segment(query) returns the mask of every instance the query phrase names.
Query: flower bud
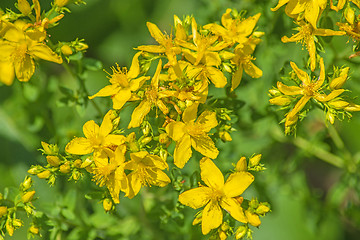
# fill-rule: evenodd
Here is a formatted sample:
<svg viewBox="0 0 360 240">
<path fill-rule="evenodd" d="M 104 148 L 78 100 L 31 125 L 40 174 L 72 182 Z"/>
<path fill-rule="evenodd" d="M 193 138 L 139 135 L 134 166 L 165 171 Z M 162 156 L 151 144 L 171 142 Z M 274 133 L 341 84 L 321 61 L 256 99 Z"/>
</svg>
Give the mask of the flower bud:
<svg viewBox="0 0 360 240">
<path fill-rule="evenodd" d="M 41 179 L 47 179 L 51 176 L 51 172 L 48 170 L 46 170 L 42 172 L 37 174 L 37 176 Z"/>
<path fill-rule="evenodd" d="M 43 167 L 36 165 L 37 166 L 32 166 L 28 171 L 28 173 L 34 175 L 42 172 L 43 171 Z"/>
<path fill-rule="evenodd" d="M 147 122 L 146 121 L 143 125 L 142 131 L 144 136 L 150 135 L 149 134 L 151 130 L 151 127 L 149 123 Z"/>
<path fill-rule="evenodd" d="M 262 156 L 261 154 L 258 154 L 249 159 L 249 163 L 250 167 L 253 167 L 258 165 L 260 161 Z"/>
<path fill-rule="evenodd" d="M 221 228 L 221 231 L 225 232 L 229 230 L 230 228 L 229 224 L 227 222 L 223 222 L 221 225 L 220 230 Z"/>
<path fill-rule="evenodd" d="M 23 182 L 21 184 L 22 191 L 27 191 L 32 185 L 32 178 L 28 176 L 27 176 Z"/>
<path fill-rule="evenodd" d="M 228 133 L 230 132 L 224 131 L 220 131 L 219 134 L 220 139 L 224 142 L 228 142 L 232 141 L 232 138 L 230 134 Z"/>
<path fill-rule="evenodd" d="M 103 200 L 103 207 L 106 212 L 107 212 L 111 211 L 113 207 L 113 204 L 111 200 L 112 199 L 106 198 Z"/>
<path fill-rule="evenodd" d="M 23 222 L 19 219 L 13 219 L 12 225 L 16 228 L 18 228 L 22 226 L 23 226 Z"/>
<path fill-rule="evenodd" d="M 47 161 L 50 165 L 54 167 L 58 167 L 60 164 L 61 160 L 56 156 L 53 156 L 50 155 L 46 156 Z"/>
<path fill-rule="evenodd" d="M 335 118 L 334 114 L 330 113 L 332 112 L 327 112 L 326 117 L 327 120 L 332 124 L 334 124 Z"/>
<path fill-rule="evenodd" d="M 17 6 L 19 10 L 24 16 L 28 16 L 31 12 L 31 8 L 29 2 L 26 0 L 18 0 L 18 4 Z"/>
<path fill-rule="evenodd" d="M 360 111 L 360 105 L 352 103 L 351 103 L 343 109 L 346 111 Z"/>
<path fill-rule="evenodd" d="M 49 144 L 45 142 L 41 142 L 41 144 L 43 148 L 44 153 L 47 155 L 57 155 L 59 150 L 58 146 L 55 144 Z"/>
<path fill-rule="evenodd" d="M 86 158 L 84 162 L 83 161 L 80 167 L 83 168 L 85 168 L 89 166 L 93 163 L 93 160 L 89 159 L 91 158 Z"/>
<path fill-rule="evenodd" d="M 161 133 L 159 136 L 159 143 L 161 144 L 165 144 L 169 142 L 169 138 L 167 133 Z"/>
<path fill-rule="evenodd" d="M 34 189 L 33 191 L 26 192 L 21 198 L 21 199 L 23 203 L 27 203 L 31 201 L 33 198 L 35 194 L 35 193 Z"/>
<path fill-rule="evenodd" d="M 81 168 L 82 164 L 83 163 L 81 159 L 76 159 L 73 163 L 74 167 L 79 168 Z"/>
<path fill-rule="evenodd" d="M 271 89 L 270 88 L 269 92 L 271 96 L 276 96 L 282 93 L 277 89 L 273 89 L 275 88 Z"/>
<path fill-rule="evenodd" d="M 34 225 L 33 225 L 29 228 L 29 232 L 35 235 L 38 235 L 39 233 L 39 228 Z"/>
<path fill-rule="evenodd" d="M 252 226 L 256 227 L 260 226 L 261 222 L 259 216 L 257 214 L 253 213 L 248 210 L 245 211 L 245 216 L 247 217 L 248 221 Z"/>
<path fill-rule="evenodd" d="M 7 207 L 5 206 L 0 206 L 0 218 L 3 216 L 7 214 Z"/>
<path fill-rule="evenodd" d="M 85 43 L 81 42 L 77 42 L 77 43 L 74 47 L 77 52 L 82 51 L 88 49 L 88 45 Z"/>
<path fill-rule="evenodd" d="M 73 53 L 73 52 L 72 48 L 68 45 L 64 44 L 66 45 L 61 46 L 60 50 L 61 50 L 62 53 L 66 56 L 72 55 Z"/>
<path fill-rule="evenodd" d="M 241 157 L 239 161 L 237 163 L 235 167 L 235 169 L 237 172 L 246 171 L 247 171 L 247 164 L 246 159 L 245 157 Z"/>
<path fill-rule="evenodd" d="M 267 203 L 260 203 L 258 207 L 255 211 L 256 214 L 262 215 L 269 212 L 270 211 L 270 207 L 269 206 Z"/>
<path fill-rule="evenodd" d="M 341 100 L 334 100 L 336 101 L 332 101 L 327 104 L 332 108 L 340 110 L 338 109 L 344 109 L 347 105 L 348 107 L 349 103 L 345 101 Z"/>
<path fill-rule="evenodd" d="M 349 67 L 345 67 L 347 68 L 342 68 L 340 71 L 340 76 L 332 80 L 331 81 L 329 85 L 330 89 L 337 90 L 335 89 L 339 89 L 343 86 L 347 79 L 349 70 Z"/>
<path fill-rule="evenodd" d="M 55 5 L 59 7 L 63 7 L 69 3 L 69 0 L 55 0 L 54 3 Z"/>
<path fill-rule="evenodd" d="M 235 239 L 242 239 L 246 234 L 248 230 L 247 226 L 243 225 L 241 226 L 239 226 L 236 231 L 235 234 Z"/>
<path fill-rule="evenodd" d="M 280 95 L 282 96 L 279 96 L 272 98 L 269 100 L 270 104 L 281 106 L 285 106 L 290 104 L 291 102 L 290 98 L 286 96 Z"/>
<path fill-rule="evenodd" d="M 68 162 L 66 162 L 60 166 L 60 172 L 64 174 L 66 174 L 70 172 L 71 170 L 70 162 L 66 161 Z"/>
<path fill-rule="evenodd" d="M 345 19 L 348 20 L 346 21 L 352 25 L 353 23 L 354 25 L 355 13 L 355 12 L 353 8 L 352 8 L 348 5 L 345 10 L 344 13 Z"/>
<path fill-rule="evenodd" d="M 141 140 L 141 144 L 145 145 L 152 141 L 152 137 L 146 137 Z"/>
<path fill-rule="evenodd" d="M 73 171 L 72 174 L 72 178 L 76 181 L 80 179 L 81 175 L 82 174 L 78 171 Z"/>
<path fill-rule="evenodd" d="M 159 155 L 162 160 L 166 162 L 168 154 L 168 151 L 164 149 L 160 149 L 160 151 Z"/>
<path fill-rule="evenodd" d="M 6 222 L 6 223 L 5 227 L 7 232 L 9 235 L 9 236 L 13 236 L 15 228 L 14 227 L 11 220 L 9 218 Z"/>
</svg>

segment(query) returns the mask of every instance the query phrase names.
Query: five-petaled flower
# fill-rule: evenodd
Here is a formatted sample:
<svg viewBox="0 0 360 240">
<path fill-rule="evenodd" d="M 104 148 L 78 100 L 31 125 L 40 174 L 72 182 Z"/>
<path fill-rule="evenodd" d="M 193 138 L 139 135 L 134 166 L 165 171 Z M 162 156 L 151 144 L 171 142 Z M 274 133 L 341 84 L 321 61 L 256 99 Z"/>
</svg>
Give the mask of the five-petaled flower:
<svg viewBox="0 0 360 240">
<path fill-rule="evenodd" d="M 219 227 L 223 220 L 223 214 L 222 209 L 226 210 L 232 217 L 238 221 L 245 223 L 248 222 L 240 203 L 236 198 L 240 196 L 250 185 L 254 180 L 253 175 L 248 172 L 244 171 L 234 173 L 229 176 L 224 184 L 224 178 L 222 173 L 216 166 L 211 159 L 205 157 L 200 160 L 201 178 L 206 186 L 202 186 L 185 191 L 179 195 L 179 201 L 183 204 L 192 208 L 197 209 L 205 206 L 202 212 L 201 223 L 202 221 L 202 232 L 204 235 L 209 233 L 211 229 Z"/>
<path fill-rule="evenodd" d="M 166 131 L 171 138 L 176 142 L 176 146 L 174 152 L 174 162 L 177 167 L 183 168 L 192 155 L 191 147 L 205 156 L 214 159 L 217 157 L 219 152 L 214 143 L 207 133 L 213 128 L 218 125 L 216 118 L 216 114 L 217 113 L 205 110 L 196 120 L 197 115 L 198 103 L 195 103 L 190 106 L 186 108 L 182 116 L 183 122 L 177 121 L 170 122 L 166 127 Z"/>
<path fill-rule="evenodd" d="M 108 151 L 112 152 L 118 146 L 126 142 L 125 136 L 113 134 L 111 134 L 113 127 L 111 116 L 113 110 L 110 110 L 104 117 L 102 123 L 100 127 L 92 120 L 85 123 L 83 127 L 83 132 L 86 137 L 77 137 L 72 140 L 67 144 L 65 148 L 66 152 L 71 154 L 82 155 L 93 153 L 95 157 L 108 157 Z"/>
<path fill-rule="evenodd" d="M 141 53 L 142 52 L 137 52 L 133 58 L 131 67 L 129 71 L 125 68 L 121 69 L 118 65 L 116 70 L 114 66 L 112 69 L 113 73 L 109 79 L 111 85 L 108 85 L 103 88 L 97 93 L 89 97 L 89 99 L 94 99 L 92 98 L 98 97 L 111 96 L 113 103 L 113 109 L 121 109 L 125 103 L 133 98 L 133 92 L 139 90 L 143 83 L 151 77 L 145 76 L 137 77 L 140 73 L 140 68 L 138 59 Z"/>
</svg>

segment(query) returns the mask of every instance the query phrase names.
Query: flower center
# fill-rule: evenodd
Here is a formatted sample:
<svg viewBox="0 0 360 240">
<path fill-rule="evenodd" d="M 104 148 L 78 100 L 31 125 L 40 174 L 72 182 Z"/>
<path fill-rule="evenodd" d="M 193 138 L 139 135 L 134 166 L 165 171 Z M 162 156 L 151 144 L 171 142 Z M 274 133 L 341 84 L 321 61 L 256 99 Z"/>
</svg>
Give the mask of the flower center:
<svg viewBox="0 0 360 240">
<path fill-rule="evenodd" d="M 26 56 L 28 52 L 27 45 L 24 41 L 23 43 L 17 45 L 12 54 L 12 58 L 14 62 L 19 62 L 23 61 L 23 60 Z"/>
<path fill-rule="evenodd" d="M 116 170 L 117 167 L 118 166 L 112 163 L 113 164 L 108 164 L 94 168 L 95 174 L 94 179 L 99 186 L 101 187 L 106 184 L 106 183 L 109 179 L 110 175 Z"/>
</svg>

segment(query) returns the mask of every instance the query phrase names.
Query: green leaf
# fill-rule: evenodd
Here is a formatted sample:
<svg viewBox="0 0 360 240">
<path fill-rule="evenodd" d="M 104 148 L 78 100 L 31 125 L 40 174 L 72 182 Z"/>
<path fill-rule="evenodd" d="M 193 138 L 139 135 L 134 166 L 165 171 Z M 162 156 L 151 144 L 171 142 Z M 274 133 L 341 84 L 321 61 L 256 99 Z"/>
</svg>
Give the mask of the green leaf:
<svg viewBox="0 0 360 240">
<path fill-rule="evenodd" d="M 84 58 L 82 62 L 83 62 L 84 66 L 87 70 L 93 71 L 97 71 L 102 69 L 103 67 L 103 66 L 102 62 L 96 59 L 90 58 Z"/>
</svg>

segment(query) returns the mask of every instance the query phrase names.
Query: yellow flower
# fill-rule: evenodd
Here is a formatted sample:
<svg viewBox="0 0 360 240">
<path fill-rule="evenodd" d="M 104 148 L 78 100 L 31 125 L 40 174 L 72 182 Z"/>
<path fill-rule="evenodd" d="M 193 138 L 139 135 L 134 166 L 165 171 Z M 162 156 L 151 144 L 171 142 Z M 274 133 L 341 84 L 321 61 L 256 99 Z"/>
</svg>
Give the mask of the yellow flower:
<svg viewBox="0 0 360 240">
<path fill-rule="evenodd" d="M 222 37 L 225 42 L 229 42 L 232 46 L 236 42 L 241 44 L 247 41 L 248 37 L 253 31 L 259 19 L 261 14 L 259 13 L 251 17 L 244 19 L 237 18 L 233 19 L 231 15 L 232 9 L 227 9 L 225 13 L 222 15 L 221 22 L 223 26 L 213 23 L 205 25 L 204 28 L 210 30 L 214 34 Z"/>
<path fill-rule="evenodd" d="M 254 178 L 249 172 L 237 172 L 230 175 L 225 183 L 223 175 L 213 162 L 213 161 L 206 157 L 205 157 L 200 160 L 201 178 L 206 186 L 201 186 L 184 192 L 179 195 L 179 201 L 185 205 L 195 209 L 205 206 L 202 212 L 202 232 L 204 235 L 209 233 L 211 229 L 217 228 L 221 225 L 223 218 L 223 214 L 222 209 L 226 210 L 233 218 L 240 222 L 247 223 L 248 221 L 240 204 L 235 198 L 242 194 L 250 185 L 253 182 Z"/>
<path fill-rule="evenodd" d="M 161 170 L 168 169 L 168 164 L 163 159 L 156 155 L 152 155 L 145 151 L 139 151 L 141 152 L 131 153 L 130 156 L 131 160 L 126 163 L 125 168 L 133 171 L 127 175 L 129 183 L 129 192 L 128 196 L 130 199 L 137 195 L 140 190 L 142 186 L 148 186 L 155 185 L 161 187 L 163 187 L 170 183 L 171 181 L 167 175 Z"/>
<path fill-rule="evenodd" d="M 126 68 L 120 69 L 119 65 L 115 70 L 115 67 L 112 68 L 113 73 L 109 79 L 111 85 L 108 85 L 103 88 L 97 93 L 92 96 L 89 96 L 89 99 L 94 99 L 92 98 L 98 97 L 111 96 L 113 103 L 113 109 L 121 109 L 127 101 L 131 100 L 133 92 L 137 91 L 149 77 L 144 76 L 137 78 L 140 73 L 140 69 L 138 57 L 140 56 L 141 52 L 138 52 L 133 58 L 131 67 L 128 72 Z"/>
<path fill-rule="evenodd" d="M 312 98 L 320 102 L 327 102 L 333 99 L 343 93 L 345 89 L 340 89 L 332 90 L 328 95 L 321 93 L 321 89 L 323 86 L 325 79 L 325 71 L 324 62 L 322 58 L 320 60 L 320 75 L 316 81 L 312 81 L 309 75 L 305 72 L 299 69 L 294 62 L 290 62 L 292 68 L 301 82 L 301 86 L 287 86 L 281 83 L 282 82 L 277 82 L 277 86 L 282 94 L 290 96 L 303 95 L 291 111 L 287 114 L 285 124 L 285 128 L 296 123 L 298 117 L 297 115 L 304 107 L 308 101 Z"/>
<path fill-rule="evenodd" d="M 120 135 L 110 134 L 113 129 L 111 118 L 112 110 L 110 110 L 104 117 L 102 123 L 100 127 L 92 120 L 85 123 L 83 127 L 83 132 L 86 137 L 79 137 L 75 138 L 68 143 L 65 148 L 66 151 L 71 154 L 82 155 L 89 154 L 94 152 L 94 156 L 98 157 L 109 151 L 112 152 L 114 147 L 123 144 L 126 140 L 125 136 Z"/>
<path fill-rule="evenodd" d="M 118 146 L 113 155 L 112 153 L 109 159 L 108 157 L 102 158 L 100 157 L 94 158 L 94 160 L 96 167 L 94 167 L 92 172 L 94 175 L 93 180 L 101 187 L 106 185 L 114 202 L 115 203 L 119 203 L 119 196 L 120 190 L 128 194 L 128 183 L 126 175 L 124 172 L 125 163 L 125 159 L 126 145 L 123 144 Z"/>
<path fill-rule="evenodd" d="M 284 5 L 287 4 L 285 9 L 285 13 L 289 16 L 296 19 L 298 21 L 304 18 L 311 24 L 313 28 L 316 28 L 316 24 L 322 12 L 326 7 L 327 3 L 327 0 L 279 0 L 279 1 L 276 7 L 270 9 L 273 11 L 277 10 Z"/>
<path fill-rule="evenodd" d="M 286 43 L 291 42 L 300 42 L 305 46 L 308 51 L 310 56 L 311 64 L 310 66 L 312 71 L 314 71 L 316 66 L 316 55 L 315 36 L 326 36 L 343 35 L 346 33 L 342 31 L 336 31 L 328 29 L 319 29 L 315 28 L 310 24 L 306 23 L 302 21 L 296 23 L 300 26 L 296 28 L 299 32 L 289 38 L 285 36 L 281 38 L 282 42 Z"/>
<path fill-rule="evenodd" d="M 256 46 L 261 40 L 257 38 L 252 38 L 252 36 L 249 40 L 242 45 L 238 45 L 235 49 L 235 55 L 231 61 L 231 62 L 237 66 L 237 70 L 235 72 L 232 76 L 232 82 L 231 91 L 232 91 L 240 84 L 242 77 L 243 71 L 244 71 L 250 76 L 253 78 L 260 78 L 263 74 L 262 70 L 257 67 L 257 66 L 251 61 L 256 59 L 252 56 Z"/>
<path fill-rule="evenodd" d="M 181 71 L 178 64 L 176 57 L 176 55 L 181 53 L 181 49 L 179 46 L 175 45 L 173 40 L 171 36 L 164 35 L 156 25 L 152 23 L 148 22 L 147 21 L 147 26 L 149 31 L 151 35 L 160 45 L 147 45 L 139 46 L 135 49 L 148 52 L 157 53 L 165 53 L 168 59 L 170 64 L 174 69 L 174 70 L 178 77 L 181 77 L 182 75 Z"/>
<path fill-rule="evenodd" d="M 160 72 L 162 68 L 162 62 L 160 59 L 155 73 L 152 79 L 151 83 L 151 87 L 145 91 L 145 98 L 141 102 L 134 110 L 132 114 L 130 124 L 129 122 L 128 128 L 132 128 L 140 126 L 140 125 L 143 121 L 144 117 L 150 112 L 152 106 L 154 105 L 157 107 L 166 115 L 169 111 L 167 107 L 163 101 L 160 99 L 174 94 L 170 94 L 170 91 L 159 91 L 159 80 Z"/>
<path fill-rule="evenodd" d="M 14 24 L 10 23 L 4 23 L 6 29 L 2 40 L 0 40 L 0 81 L 7 85 L 11 85 L 14 80 L 15 74 L 19 81 L 27 82 L 31 78 L 35 71 L 35 64 L 34 59 L 37 58 L 61 64 L 62 62 L 62 58 L 56 54 L 45 44 L 34 40 L 29 37 L 26 32 L 23 32 L 22 29 L 26 23 L 17 20 Z"/>
<path fill-rule="evenodd" d="M 174 152 L 174 162 L 177 167 L 183 168 L 186 163 L 192 155 L 191 147 L 205 156 L 214 159 L 217 157 L 219 152 L 211 138 L 207 134 L 211 129 L 218 125 L 215 112 L 205 111 L 199 116 L 196 122 L 198 103 L 195 103 L 190 106 L 186 108 L 182 116 L 183 122 L 176 121 L 169 123 L 166 127 L 166 131 L 171 138 L 176 142 L 176 146 Z"/>
</svg>

